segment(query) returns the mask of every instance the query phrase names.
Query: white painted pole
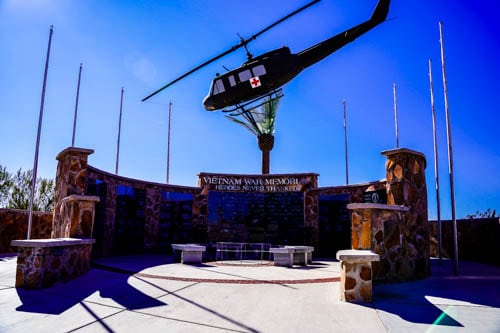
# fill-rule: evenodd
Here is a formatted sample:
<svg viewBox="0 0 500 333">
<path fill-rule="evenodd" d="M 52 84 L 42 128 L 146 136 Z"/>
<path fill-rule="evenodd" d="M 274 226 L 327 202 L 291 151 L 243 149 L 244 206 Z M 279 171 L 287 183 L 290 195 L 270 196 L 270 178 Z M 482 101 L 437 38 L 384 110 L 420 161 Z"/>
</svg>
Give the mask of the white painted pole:
<svg viewBox="0 0 500 333">
<path fill-rule="evenodd" d="M 38 158 L 43 116 L 44 103 L 49 62 L 50 56 L 51 44 L 53 33 L 53 25 L 51 25 L 50 28 L 49 38 L 46 59 L 44 74 L 40 108 L 38 126 L 34 162 L 30 196 L 28 218 L 27 239 L 30 239 L 31 235 L 32 218 L 34 197 L 37 177 Z"/>
<path fill-rule="evenodd" d="M 346 179 L 346 185 L 350 184 L 349 183 L 348 176 L 348 144 L 347 127 L 346 108 L 346 101 L 344 98 L 343 102 L 344 120 L 344 124 L 345 144 L 345 161 L 346 167 L 345 165 Z"/>
<path fill-rule="evenodd" d="M 454 176 L 453 169 L 453 156 L 452 141 L 451 126 L 449 109 L 447 84 L 446 75 L 445 57 L 444 50 L 443 29 L 443 25 L 441 21 L 439 22 L 441 53 L 442 69 L 444 92 L 444 97 L 446 117 L 447 138 L 448 144 L 448 160 L 449 170 L 450 186 L 451 204 L 451 208 L 453 228 L 454 250 L 454 271 L 455 275 L 459 275 L 458 247 L 457 226 L 456 216 L 455 201 Z"/>
<path fill-rule="evenodd" d="M 72 147 L 76 146 L 75 145 L 75 138 L 77 119 L 77 114 L 79 98 L 80 86 L 82 70 L 82 63 L 80 63 L 78 79 L 77 88 L 76 99 L 75 103 L 74 120 L 73 124 L 72 141 Z"/>
<path fill-rule="evenodd" d="M 169 106 L 169 110 L 168 129 L 168 133 L 167 152 L 167 170 L 166 183 L 169 184 L 170 174 L 170 151 L 171 131 L 171 121 L 172 107 L 172 103 L 170 100 Z"/>
<path fill-rule="evenodd" d="M 115 168 L 115 172 L 116 176 L 118 174 L 119 162 L 120 142 L 121 131 L 122 111 L 123 101 L 124 89 L 122 86 L 121 92 L 120 109 L 119 118 L 118 131 L 117 146 L 116 163 Z"/>
<path fill-rule="evenodd" d="M 432 72 L 432 61 L 433 60 L 429 59 L 429 73 L 430 89 L 431 107 L 432 113 L 433 131 L 434 153 L 434 167 L 435 175 L 436 197 L 437 214 L 438 230 L 438 250 L 439 262 L 442 263 L 442 227 L 440 209 L 440 202 L 439 179 L 438 156 L 437 131 L 437 126 L 435 106 L 434 93 L 433 81 Z"/>
<path fill-rule="evenodd" d="M 393 88 L 394 106 L 394 112 L 395 122 L 396 140 L 396 148 L 399 148 L 399 138 L 398 119 L 397 101 L 396 92 L 396 83 L 393 83 Z"/>
</svg>

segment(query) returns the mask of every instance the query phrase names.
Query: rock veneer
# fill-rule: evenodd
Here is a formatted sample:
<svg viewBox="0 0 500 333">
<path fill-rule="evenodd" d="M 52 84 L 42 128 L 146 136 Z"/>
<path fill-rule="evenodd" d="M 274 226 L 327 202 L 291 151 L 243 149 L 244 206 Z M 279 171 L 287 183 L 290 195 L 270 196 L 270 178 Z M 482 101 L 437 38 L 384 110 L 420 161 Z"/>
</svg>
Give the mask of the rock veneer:
<svg viewBox="0 0 500 333">
<path fill-rule="evenodd" d="M 62 199 L 61 212 L 62 225 L 64 230 L 61 236 L 65 238 L 69 237 L 80 238 L 92 238 L 92 234 L 95 212 L 95 203 L 99 202 L 99 197 L 95 196 L 71 195 Z"/>
<path fill-rule="evenodd" d="M 408 269 L 413 272 L 411 278 L 426 278 L 430 273 L 429 263 L 430 253 L 430 229 L 428 221 L 426 180 L 425 175 L 426 161 L 425 157 L 422 153 L 405 148 L 383 151 L 382 155 L 386 156 L 387 199 L 389 205 L 402 205 L 409 208 L 408 212 L 404 215 L 404 219 L 401 228 L 402 242 L 403 246 L 400 251 L 408 258 Z"/>
<path fill-rule="evenodd" d="M 371 302 L 373 293 L 372 284 L 372 261 L 378 261 L 380 256 L 368 250 L 342 250 L 337 252 L 336 258 L 341 262 L 341 266 L 342 272 L 341 276 L 340 291 L 341 300 L 351 302 Z"/>
<path fill-rule="evenodd" d="M 7 253 L 16 252 L 16 249 L 11 246 L 11 241 L 13 240 L 26 238 L 27 232 L 28 211 L 12 209 L 0 209 L 0 253 Z M 51 234 L 53 214 L 52 212 L 40 212 L 34 211 L 32 216 L 31 235 L 32 239 L 50 238 Z"/>
<path fill-rule="evenodd" d="M 404 148 L 381 152 L 387 157 L 386 166 L 386 177 L 387 205 L 365 203 L 349 204 L 348 209 L 352 210 L 351 217 L 352 229 L 351 244 L 352 249 L 370 250 L 380 256 L 380 262 L 373 264 L 373 275 L 375 280 L 396 281 L 405 281 L 427 277 L 429 273 L 429 251 L 430 245 L 429 228 L 427 218 L 427 196 L 425 178 L 426 159 L 423 154 Z"/>
<path fill-rule="evenodd" d="M 404 280 L 411 279 L 414 274 L 409 263 L 411 261 L 405 248 L 407 244 L 403 244 L 402 227 L 405 215 L 409 211 L 409 207 L 382 204 L 366 203 L 354 203 L 347 206 L 352 212 L 352 228 L 351 239 L 352 249 L 359 250 L 370 250 L 380 256 L 379 262 L 373 263 L 373 276 L 375 280 Z"/>
<path fill-rule="evenodd" d="M 85 190 L 87 167 L 87 158 L 94 150 L 71 147 L 64 150 L 57 156 L 58 166 L 56 181 L 54 213 L 53 217 L 51 238 L 45 239 L 12 240 L 11 245 L 18 248 L 16 276 L 16 287 L 29 288 L 45 288 L 58 281 L 62 281 L 82 275 L 90 269 L 91 252 L 92 244 L 96 242 L 92 238 L 92 234 L 95 212 L 95 203 L 99 201 L 99 197 L 93 196 L 84 196 Z"/>
<path fill-rule="evenodd" d="M 58 281 L 65 281 L 81 275 L 90 269 L 91 245 L 96 241 L 92 239 L 82 239 L 63 238 L 59 239 L 13 240 L 11 245 L 18 247 L 18 252 L 16 274 L 16 287 L 34 289 L 46 288 Z"/>
<path fill-rule="evenodd" d="M 55 238 L 68 237 L 67 221 L 62 214 L 66 209 L 61 206 L 68 204 L 64 199 L 71 195 L 84 195 L 86 182 L 88 156 L 94 152 L 93 150 L 73 147 L 69 147 L 60 152 L 57 156 L 58 164 L 56 178 L 54 208 L 53 225 L 51 238 Z"/>
</svg>

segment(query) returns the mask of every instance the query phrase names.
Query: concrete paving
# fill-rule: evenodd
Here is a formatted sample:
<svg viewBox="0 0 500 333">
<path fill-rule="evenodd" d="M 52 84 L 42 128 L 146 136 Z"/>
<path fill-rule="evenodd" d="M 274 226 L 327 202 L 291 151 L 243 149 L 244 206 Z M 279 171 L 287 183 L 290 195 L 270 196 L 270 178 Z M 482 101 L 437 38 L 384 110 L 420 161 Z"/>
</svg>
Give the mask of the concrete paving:
<svg viewBox="0 0 500 333">
<path fill-rule="evenodd" d="M 340 267 L 337 261 L 315 260 L 311 266 L 289 268 L 266 265 L 248 265 L 244 262 L 235 262 L 231 265 L 208 263 L 200 265 L 173 264 L 169 256 L 151 255 L 107 258 L 99 260 L 88 273 L 76 279 L 41 290 L 15 289 L 16 255 L 0 255 L 0 332 L 224 332 L 488 332 L 500 332 L 500 267 L 460 262 L 460 276 L 453 276 L 453 262 L 432 260 L 432 277 L 424 280 L 395 284 L 374 285 L 374 303 L 353 304 L 340 301 L 339 290 Z"/>
</svg>

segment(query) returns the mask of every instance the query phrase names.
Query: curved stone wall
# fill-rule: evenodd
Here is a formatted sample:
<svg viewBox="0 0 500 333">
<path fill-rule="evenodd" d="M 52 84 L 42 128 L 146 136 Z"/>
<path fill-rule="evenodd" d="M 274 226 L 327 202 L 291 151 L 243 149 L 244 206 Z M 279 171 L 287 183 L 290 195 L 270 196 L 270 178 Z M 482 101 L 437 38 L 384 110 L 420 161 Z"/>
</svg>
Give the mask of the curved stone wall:
<svg viewBox="0 0 500 333">
<path fill-rule="evenodd" d="M 25 239 L 27 235 L 28 216 L 28 212 L 24 210 L 6 209 L 0 209 L 0 253 L 11 253 L 16 252 L 16 248 L 11 246 L 11 241 L 18 239 Z M 43 239 L 50 238 L 52 229 L 53 212 L 33 212 L 32 221 L 31 239 Z"/>
<path fill-rule="evenodd" d="M 290 219 L 288 227 L 295 228 L 294 233 L 287 233 L 294 243 L 300 243 L 321 249 L 323 244 L 332 242 L 326 230 L 341 227 L 335 220 L 340 216 L 324 215 L 326 200 L 340 200 L 340 210 L 346 211 L 347 203 L 364 203 L 366 191 L 382 191 L 387 194 L 388 204 L 408 206 L 410 213 L 405 221 L 404 234 L 415 249 L 415 265 L 424 265 L 424 273 L 428 256 L 427 201 L 425 186 L 425 156 L 406 149 L 382 153 L 387 156 L 386 171 L 387 179 L 361 184 L 317 188 L 317 174 L 263 175 L 230 175 L 200 173 L 198 187 L 191 187 L 163 184 L 121 177 L 88 165 L 87 159 L 93 150 L 69 147 L 59 154 L 58 176 L 56 194 L 56 211 L 53 216 L 56 229 L 60 219 L 58 211 L 61 199 L 71 194 L 100 196 L 100 201 L 96 206 L 96 219 L 93 236 L 97 241 L 94 247 L 94 255 L 103 256 L 157 250 L 165 251 L 171 243 L 211 243 L 223 240 L 243 241 L 252 239 L 249 235 L 253 232 L 264 232 L 263 239 L 269 239 L 278 244 L 290 244 L 290 239 L 280 239 L 280 235 L 288 225 L 275 222 L 253 226 L 250 222 L 235 223 L 241 216 L 231 216 L 226 224 L 219 217 L 225 214 L 220 210 L 208 201 L 237 193 L 256 193 L 257 198 L 264 196 L 279 198 L 300 206 L 300 221 L 296 220 L 296 215 L 283 218 Z M 343 213 L 349 225 L 343 232 L 349 237 L 351 233 L 349 213 Z M 292 193 L 303 193 L 301 204 Z M 278 205 L 266 209 L 281 209 Z M 267 214 L 261 207 L 260 214 Z M 211 199 L 211 193 L 218 194 Z M 321 250 L 314 253 L 321 255 Z"/>
</svg>

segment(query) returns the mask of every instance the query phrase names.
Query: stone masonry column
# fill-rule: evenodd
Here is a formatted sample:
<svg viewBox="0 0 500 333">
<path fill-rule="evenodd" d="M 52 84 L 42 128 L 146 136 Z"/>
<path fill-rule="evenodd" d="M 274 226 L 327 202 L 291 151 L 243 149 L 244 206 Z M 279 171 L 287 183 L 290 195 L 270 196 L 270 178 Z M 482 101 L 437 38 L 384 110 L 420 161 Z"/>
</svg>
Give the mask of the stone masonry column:
<svg viewBox="0 0 500 333">
<path fill-rule="evenodd" d="M 369 250 L 342 250 L 337 252 L 336 257 L 340 262 L 342 270 L 340 288 L 340 297 L 342 301 L 353 302 L 371 302 L 373 293 L 372 280 L 372 261 L 379 261 L 379 255 L 374 253 Z"/>
<path fill-rule="evenodd" d="M 68 228 L 64 224 L 63 212 L 62 211 L 63 199 L 71 195 L 85 195 L 85 182 L 87 174 L 87 164 L 88 156 L 94 152 L 93 150 L 73 147 L 69 147 L 60 152 L 57 156 L 58 164 L 56 177 L 55 194 L 53 225 L 51 238 L 61 238 L 66 237 Z"/>
<path fill-rule="evenodd" d="M 57 238 L 92 238 L 93 227 L 95 215 L 95 203 L 99 202 L 100 198 L 97 196 L 85 196 L 72 194 L 62 199 L 61 212 L 61 221 L 62 219 L 61 229 L 63 229 L 63 234 Z"/>
<path fill-rule="evenodd" d="M 426 181 L 425 175 L 426 161 L 424 154 L 405 148 L 383 151 L 382 155 L 386 156 L 386 172 L 388 205 L 403 205 L 410 208 L 402 225 L 403 244 L 406 244 L 404 250 L 409 258 L 411 267 L 414 271 L 417 278 L 424 278 L 428 276 L 430 272 L 429 266 L 430 244 L 430 237 L 428 221 Z"/>
<path fill-rule="evenodd" d="M 415 279 L 415 276 L 411 258 L 407 258 L 407 254 L 406 245 L 403 241 L 403 237 L 401 230 L 409 207 L 392 205 L 369 203 L 351 203 L 346 206 L 351 212 L 352 227 L 351 231 L 351 245 L 353 250 L 370 250 L 379 255 L 380 257 L 378 262 L 373 263 L 373 280 L 391 280 L 402 281 Z"/>
</svg>

